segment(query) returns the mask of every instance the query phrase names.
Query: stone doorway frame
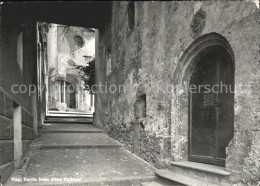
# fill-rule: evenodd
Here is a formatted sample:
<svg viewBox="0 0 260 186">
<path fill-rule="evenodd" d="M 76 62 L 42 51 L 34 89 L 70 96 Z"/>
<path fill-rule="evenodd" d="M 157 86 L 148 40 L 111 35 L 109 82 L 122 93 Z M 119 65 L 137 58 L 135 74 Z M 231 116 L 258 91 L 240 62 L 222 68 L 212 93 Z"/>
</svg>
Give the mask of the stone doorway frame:
<svg viewBox="0 0 260 186">
<path fill-rule="evenodd" d="M 188 135 L 189 127 L 189 101 L 188 97 L 189 95 L 187 90 L 192 73 L 196 66 L 199 61 L 200 57 L 209 50 L 215 47 L 219 46 L 225 49 L 230 56 L 232 61 L 234 72 L 235 75 L 235 63 L 233 51 L 229 43 L 222 35 L 215 33 L 209 33 L 200 37 L 191 43 L 182 55 L 178 63 L 174 72 L 172 83 L 176 88 L 176 90 L 172 96 L 171 111 L 171 153 L 173 157 L 174 161 L 178 161 L 182 160 L 184 161 L 188 161 L 188 153 L 189 133 Z M 235 108 L 235 102 L 234 105 Z"/>
</svg>

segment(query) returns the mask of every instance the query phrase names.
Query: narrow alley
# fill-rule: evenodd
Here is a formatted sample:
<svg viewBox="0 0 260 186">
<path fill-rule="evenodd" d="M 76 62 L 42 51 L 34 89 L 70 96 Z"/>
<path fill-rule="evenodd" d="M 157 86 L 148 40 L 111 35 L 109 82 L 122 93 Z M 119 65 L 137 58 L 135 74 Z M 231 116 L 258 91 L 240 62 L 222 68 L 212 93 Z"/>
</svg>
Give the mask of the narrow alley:
<svg viewBox="0 0 260 186">
<path fill-rule="evenodd" d="M 231 1 L 65 1 L 7 1 L 0 2 L 0 186 L 62 186 L 83 185 L 98 186 L 260 186 L 260 23 L 260 13 L 259 0 Z"/>
</svg>

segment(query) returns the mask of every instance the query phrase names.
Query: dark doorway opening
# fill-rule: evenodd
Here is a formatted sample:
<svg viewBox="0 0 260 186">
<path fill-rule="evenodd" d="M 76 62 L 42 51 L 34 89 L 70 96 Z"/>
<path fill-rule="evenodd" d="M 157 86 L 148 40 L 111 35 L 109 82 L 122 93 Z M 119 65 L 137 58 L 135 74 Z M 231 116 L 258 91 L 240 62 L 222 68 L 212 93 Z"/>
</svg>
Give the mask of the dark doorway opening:
<svg viewBox="0 0 260 186">
<path fill-rule="evenodd" d="M 190 87 L 197 87 L 189 91 L 189 160 L 199 162 L 225 166 L 225 162 L 226 154 L 225 149 L 232 138 L 234 129 L 233 127 L 234 119 L 234 70 L 231 57 L 225 49 L 221 47 L 214 47 L 201 55 L 191 77 L 190 83 Z"/>
<path fill-rule="evenodd" d="M 68 82 L 66 82 L 66 100 L 67 106 L 70 108 L 74 108 L 75 110 L 76 106 L 76 96 L 75 91 L 72 84 Z"/>
</svg>

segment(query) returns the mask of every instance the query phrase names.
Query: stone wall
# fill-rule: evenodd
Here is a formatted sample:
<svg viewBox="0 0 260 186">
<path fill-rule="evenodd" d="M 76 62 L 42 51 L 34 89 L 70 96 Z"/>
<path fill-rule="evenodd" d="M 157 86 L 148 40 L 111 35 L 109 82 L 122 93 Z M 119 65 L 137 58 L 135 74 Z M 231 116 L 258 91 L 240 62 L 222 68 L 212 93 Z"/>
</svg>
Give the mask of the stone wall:
<svg viewBox="0 0 260 186">
<path fill-rule="evenodd" d="M 125 144 L 126 148 L 130 150 L 149 162 L 160 168 L 167 166 L 170 161 L 187 160 L 188 150 L 188 118 L 187 95 L 183 94 L 181 88 L 179 93 L 163 91 L 168 87 L 175 86 L 179 83 L 175 78 L 181 78 L 185 76 L 188 64 L 182 61 L 183 55 L 188 52 L 188 48 L 208 34 L 223 37 L 231 48 L 234 57 L 235 69 L 235 102 L 234 137 L 227 148 L 226 168 L 233 174 L 230 178 L 234 183 L 253 184 L 258 183 L 260 170 L 259 161 L 259 133 L 260 101 L 259 84 L 260 79 L 259 52 L 259 40 L 260 36 L 259 27 L 260 12 L 255 3 L 251 2 L 223 2 L 219 1 L 203 2 L 187 2 L 135 2 L 134 19 L 134 28 L 130 30 L 128 20 L 128 2 L 113 2 L 112 22 L 99 32 L 98 61 L 96 67 L 98 72 L 96 81 L 105 85 L 125 85 L 125 93 L 97 93 L 96 106 L 97 125 L 104 127 L 110 135 Z M 137 118 L 138 112 L 135 105 L 139 97 L 146 95 L 146 118 Z M 111 48 L 112 62 L 112 73 L 106 77 L 106 52 L 107 48 Z M 200 25 L 192 25 L 193 17 L 200 9 L 205 13 Z M 245 90 L 238 87 L 247 87 L 247 92 Z"/>
<path fill-rule="evenodd" d="M 25 87 L 22 87 L 22 92 L 19 91 L 18 87 L 14 87 L 14 93 L 12 90 L 12 85 L 25 85 L 28 90 L 30 84 L 35 84 L 37 79 L 36 60 L 37 62 L 36 53 L 36 23 L 32 21 L 27 20 L 23 20 L 22 16 L 20 19 L 19 19 L 9 15 L 10 11 L 7 12 L 3 11 L 1 17 L 2 15 L 1 30 L 1 53 L 0 76 L 0 85 L 6 92 L 10 94 L 14 101 L 24 107 L 31 113 L 31 98 L 27 90 L 23 94 Z M 17 47 L 16 42 L 19 32 L 23 32 L 23 70 L 21 71 L 18 64 L 17 59 Z"/>
<path fill-rule="evenodd" d="M 0 153 L 0 176 L 1 178 L 0 183 L 4 183 L 8 178 L 12 172 L 13 169 L 14 151 L 13 134 L 14 136 L 13 129 L 13 105 L 11 97 L 2 89 L 0 89 Z"/>
<path fill-rule="evenodd" d="M 13 117 L 13 112 L 14 104 L 19 105 L 25 109 L 30 115 L 30 117 L 27 115 L 27 122 L 23 124 L 27 125 L 29 119 L 32 127 L 32 98 L 28 91 L 21 93 L 19 90 L 19 85 L 23 86 L 22 92 L 26 89 L 28 90 L 30 84 L 35 84 L 37 76 L 36 64 L 36 23 L 25 19 L 20 15 L 18 16 L 9 11 L 8 5 L 5 5 L 1 5 L 1 19 L 0 26 L 1 24 L 0 35 L 0 107 L 0 183 L 5 183 L 13 171 L 14 163 L 14 132 L 13 128 L 14 124 Z M 22 71 L 17 61 L 17 37 L 20 32 L 23 32 L 23 62 Z M 24 136 L 30 135 L 30 139 L 32 140 L 31 129 L 27 129 L 23 126 Z M 26 153 L 29 144 L 24 145 L 24 152 Z M 13 85 L 15 85 L 15 89 L 12 90 Z"/>
<path fill-rule="evenodd" d="M 23 156 L 26 155 L 27 152 L 29 148 L 29 146 L 31 142 L 34 138 L 33 127 L 33 119 L 32 115 L 23 108 L 22 111 L 22 142 L 23 152 Z"/>
</svg>

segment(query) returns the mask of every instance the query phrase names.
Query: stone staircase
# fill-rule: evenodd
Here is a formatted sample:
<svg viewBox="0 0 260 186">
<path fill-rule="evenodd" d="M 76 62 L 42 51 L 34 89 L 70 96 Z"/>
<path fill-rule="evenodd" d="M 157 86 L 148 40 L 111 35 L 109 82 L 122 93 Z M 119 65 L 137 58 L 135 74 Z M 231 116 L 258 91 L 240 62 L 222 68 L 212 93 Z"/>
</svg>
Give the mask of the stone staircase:
<svg viewBox="0 0 260 186">
<path fill-rule="evenodd" d="M 15 171 L 5 186 L 15 186 L 19 185 L 32 186 L 42 185 L 47 186 L 52 185 L 89 185 L 94 186 L 98 185 L 125 186 L 138 186 L 145 182 L 153 181 L 155 177 L 154 168 L 146 162 L 124 149 L 123 145 L 107 136 L 103 131 L 91 125 L 83 124 L 68 124 L 46 123 L 40 131 L 39 136 L 30 144 L 30 151 L 26 154 L 24 166 L 20 169 Z"/>
<path fill-rule="evenodd" d="M 9 186 L 23 185 L 27 186 L 34 185 L 32 186 L 42 185 L 47 186 L 52 185 L 87 185 L 94 186 L 98 185 L 114 186 L 119 185 L 130 186 L 178 186 L 182 185 L 191 186 L 213 186 L 220 185 L 226 186 L 231 185 L 227 180 L 231 174 L 222 167 L 187 161 L 177 162 L 172 162 L 168 169 L 155 170 L 151 165 L 124 149 L 123 145 L 117 141 L 110 138 L 100 129 L 88 124 L 76 123 L 71 124 L 51 123 L 46 122 L 36 139 L 30 144 L 30 150 L 24 158 L 24 164 L 22 168 L 15 171 L 6 185 Z"/>
</svg>

